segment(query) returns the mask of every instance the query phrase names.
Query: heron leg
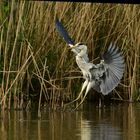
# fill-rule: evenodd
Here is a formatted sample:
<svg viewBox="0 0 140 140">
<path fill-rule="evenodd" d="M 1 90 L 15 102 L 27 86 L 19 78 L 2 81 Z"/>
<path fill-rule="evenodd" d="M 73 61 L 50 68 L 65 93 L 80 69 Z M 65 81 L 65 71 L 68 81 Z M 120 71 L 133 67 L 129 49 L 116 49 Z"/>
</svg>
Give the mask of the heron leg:
<svg viewBox="0 0 140 140">
<path fill-rule="evenodd" d="M 82 88 L 77 98 L 74 100 L 66 104 L 67 105 L 68 105 L 80 99 L 80 97 L 81 97 L 84 90 L 87 86 L 88 84 L 88 80 L 86 80 L 83 84 Z"/>
<path fill-rule="evenodd" d="M 89 91 L 92 87 L 93 86 L 93 82 L 89 82 L 87 86 L 87 88 L 84 96 L 81 101 L 78 105 L 74 110 L 75 110 L 82 104 L 86 97 Z"/>
</svg>

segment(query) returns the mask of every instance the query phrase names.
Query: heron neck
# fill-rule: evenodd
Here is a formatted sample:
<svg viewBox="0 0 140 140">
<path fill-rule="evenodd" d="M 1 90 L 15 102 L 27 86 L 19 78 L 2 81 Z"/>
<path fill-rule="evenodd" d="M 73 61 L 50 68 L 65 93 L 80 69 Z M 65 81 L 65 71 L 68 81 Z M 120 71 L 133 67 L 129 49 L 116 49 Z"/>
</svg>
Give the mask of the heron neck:
<svg viewBox="0 0 140 140">
<path fill-rule="evenodd" d="M 78 56 L 82 57 L 88 54 L 86 52 L 85 50 L 81 50 L 78 54 Z"/>
<path fill-rule="evenodd" d="M 89 62 L 88 54 L 82 51 L 76 55 L 76 60 L 81 62 L 84 63 L 82 62 L 87 63 Z"/>
</svg>

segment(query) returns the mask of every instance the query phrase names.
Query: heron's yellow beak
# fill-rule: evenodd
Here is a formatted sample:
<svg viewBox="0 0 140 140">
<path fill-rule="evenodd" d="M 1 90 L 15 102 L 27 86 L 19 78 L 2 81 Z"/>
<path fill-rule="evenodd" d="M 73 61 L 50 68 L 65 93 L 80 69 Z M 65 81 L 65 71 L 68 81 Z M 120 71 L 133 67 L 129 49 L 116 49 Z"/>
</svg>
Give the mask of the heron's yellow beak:
<svg viewBox="0 0 140 140">
<path fill-rule="evenodd" d="M 73 45 L 69 44 L 70 48 L 71 49 L 76 48 L 76 45 Z"/>
</svg>

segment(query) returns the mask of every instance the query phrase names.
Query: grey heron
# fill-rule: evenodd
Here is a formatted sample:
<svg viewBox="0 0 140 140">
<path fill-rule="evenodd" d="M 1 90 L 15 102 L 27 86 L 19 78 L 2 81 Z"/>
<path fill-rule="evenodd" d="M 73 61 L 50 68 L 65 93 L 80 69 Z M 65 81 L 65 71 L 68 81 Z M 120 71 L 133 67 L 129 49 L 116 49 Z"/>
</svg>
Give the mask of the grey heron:
<svg viewBox="0 0 140 140">
<path fill-rule="evenodd" d="M 125 67 L 124 60 L 122 53 L 119 50 L 117 46 L 112 43 L 111 42 L 108 48 L 102 55 L 102 59 L 101 59 L 99 64 L 94 64 L 89 61 L 87 50 L 87 46 L 82 43 L 76 43 L 76 45 L 72 39 L 71 39 L 66 30 L 62 24 L 58 19 L 56 19 L 55 26 L 59 33 L 64 39 L 67 43 L 72 51 L 75 53 L 76 61 L 77 64 L 81 71 L 82 71 L 83 77 L 85 80 L 83 84 L 80 92 L 77 98 L 71 102 L 70 103 L 74 102 L 78 100 L 83 96 L 78 106 L 84 102 L 86 96 L 90 90 L 92 88 L 98 92 L 103 93 L 101 94 L 106 95 L 108 94 L 119 84 L 121 79 L 122 79 Z M 83 93 L 85 89 L 85 94 L 83 94 Z"/>
</svg>

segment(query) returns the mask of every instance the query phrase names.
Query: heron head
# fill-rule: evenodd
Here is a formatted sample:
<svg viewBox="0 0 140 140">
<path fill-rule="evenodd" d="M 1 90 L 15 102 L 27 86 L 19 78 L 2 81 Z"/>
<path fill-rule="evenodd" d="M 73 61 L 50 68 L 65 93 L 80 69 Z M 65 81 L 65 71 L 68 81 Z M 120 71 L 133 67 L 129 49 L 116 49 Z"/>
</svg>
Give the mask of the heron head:
<svg viewBox="0 0 140 140">
<path fill-rule="evenodd" d="M 70 45 L 71 50 L 72 49 L 76 49 L 79 50 L 80 53 L 82 51 L 86 53 L 87 51 L 87 46 L 82 43 L 78 43 L 74 45 Z"/>
</svg>

